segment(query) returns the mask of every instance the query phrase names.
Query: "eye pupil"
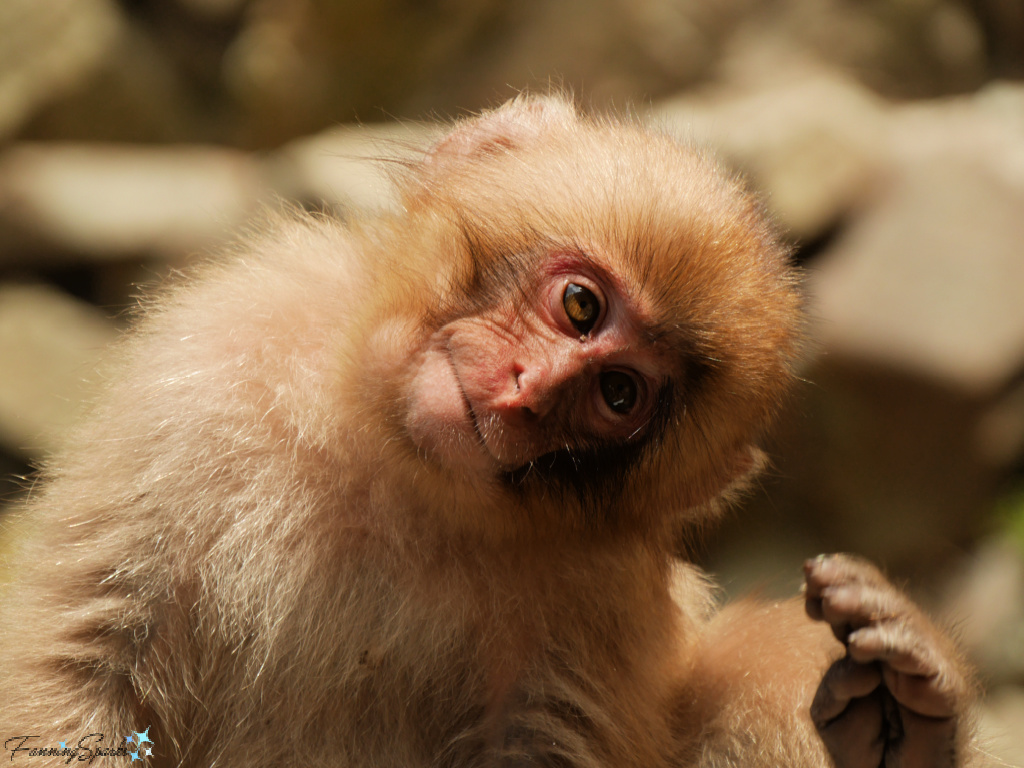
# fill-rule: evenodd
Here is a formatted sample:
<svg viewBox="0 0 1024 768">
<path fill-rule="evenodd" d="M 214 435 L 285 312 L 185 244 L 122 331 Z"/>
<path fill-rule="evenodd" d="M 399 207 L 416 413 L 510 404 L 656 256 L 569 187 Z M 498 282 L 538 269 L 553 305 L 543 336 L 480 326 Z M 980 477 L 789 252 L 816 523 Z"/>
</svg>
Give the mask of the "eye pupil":
<svg viewBox="0 0 1024 768">
<path fill-rule="evenodd" d="M 566 288 L 563 295 L 563 305 L 567 315 L 576 330 L 584 335 L 588 334 L 592 329 L 598 318 L 600 307 L 598 300 L 594 293 L 588 289 L 575 283 L 570 283 Z"/>
<path fill-rule="evenodd" d="M 602 396 L 610 409 L 619 414 L 629 414 L 633 409 L 637 400 L 637 387 L 635 381 L 627 374 L 620 371 L 608 371 L 601 374 L 600 379 L 600 385 Z"/>
</svg>

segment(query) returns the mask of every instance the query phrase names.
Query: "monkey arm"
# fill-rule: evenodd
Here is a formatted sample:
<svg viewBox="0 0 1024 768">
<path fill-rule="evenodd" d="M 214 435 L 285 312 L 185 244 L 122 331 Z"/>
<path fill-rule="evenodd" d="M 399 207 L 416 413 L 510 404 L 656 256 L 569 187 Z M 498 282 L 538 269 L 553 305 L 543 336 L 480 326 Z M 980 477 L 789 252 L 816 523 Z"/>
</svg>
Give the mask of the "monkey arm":
<svg viewBox="0 0 1024 768">
<path fill-rule="evenodd" d="M 839 768 L 885 768 L 898 765 L 926 768 L 959 768 L 986 764 L 975 744 L 971 708 L 975 699 L 971 677 L 953 642 L 870 564 L 844 555 L 808 560 L 806 602 L 797 599 L 771 603 L 745 599 L 725 607 L 710 619 L 694 652 L 688 698 L 681 710 L 685 728 L 692 729 L 695 721 L 701 722 L 697 765 L 707 768 L 731 766 L 835 766 Z"/>
<path fill-rule="evenodd" d="M 825 766 L 831 763 L 809 714 L 816 687 L 832 660 L 842 654 L 827 628 L 809 621 L 799 600 L 767 603 L 748 599 L 729 604 L 710 619 L 693 653 L 691 678 L 680 711 L 680 732 L 697 741 L 694 763 L 702 768 L 804 766 Z"/>
</svg>

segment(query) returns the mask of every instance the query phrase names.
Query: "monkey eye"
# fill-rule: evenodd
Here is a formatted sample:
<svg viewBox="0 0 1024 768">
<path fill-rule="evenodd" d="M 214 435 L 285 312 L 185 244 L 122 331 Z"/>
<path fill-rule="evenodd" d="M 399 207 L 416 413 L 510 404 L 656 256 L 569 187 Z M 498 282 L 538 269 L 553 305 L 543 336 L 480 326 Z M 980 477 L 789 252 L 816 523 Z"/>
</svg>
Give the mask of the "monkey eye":
<svg viewBox="0 0 1024 768">
<path fill-rule="evenodd" d="M 601 308 L 598 298 L 592 291 L 585 287 L 574 283 L 569 283 L 565 289 L 562 300 L 563 306 L 570 321 L 576 330 L 584 336 L 590 333 L 599 318 Z"/>
<path fill-rule="evenodd" d="M 631 376 L 621 371 L 612 370 L 601 373 L 599 379 L 600 388 L 603 399 L 610 409 L 617 414 L 626 415 L 632 411 L 636 404 L 638 396 L 637 384 Z"/>
</svg>

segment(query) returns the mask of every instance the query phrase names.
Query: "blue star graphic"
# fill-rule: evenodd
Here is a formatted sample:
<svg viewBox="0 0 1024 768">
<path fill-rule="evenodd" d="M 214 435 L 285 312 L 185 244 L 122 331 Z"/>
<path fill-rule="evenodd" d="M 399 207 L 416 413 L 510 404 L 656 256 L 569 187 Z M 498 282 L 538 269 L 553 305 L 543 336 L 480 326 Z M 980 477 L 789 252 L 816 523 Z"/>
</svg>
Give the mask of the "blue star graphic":
<svg viewBox="0 0 1024 768">
<path fill-rule="evenodd" d="M 130 744 L 133 743 L 133 738 L 130 734 L 127 738 L 126 736 L 126 743 Z"/>
<path fill-rule="evenodd" d="M 135 732 L 135 735 L 137 742 L 140 746 L 145 743 L 153 743 L 148 736 L 149 726 L 143 733 Z"/>
<path fill-rule="evenodd" d="M 140 757 L 138 752 L 131 752 L 130 754 L 133 762 L 140 759 Z"/>
<path fill-rule="evenodd" d="M 59 742 L 59 745 L 61 749 L 62 749 L 66 748 L 65 743 L 65 742 L 61 741 L 63 742 Z"/>
</svg>

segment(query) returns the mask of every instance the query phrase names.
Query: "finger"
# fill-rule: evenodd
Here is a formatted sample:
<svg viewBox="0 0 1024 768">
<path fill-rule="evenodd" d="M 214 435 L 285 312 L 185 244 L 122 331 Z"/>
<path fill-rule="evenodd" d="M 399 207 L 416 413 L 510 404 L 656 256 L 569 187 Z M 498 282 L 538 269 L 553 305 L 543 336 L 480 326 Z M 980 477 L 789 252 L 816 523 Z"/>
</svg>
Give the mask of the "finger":
<svg viewBox="0 0 1024 768">
<path fill-rule="evenodd" d="M 828 587 L 822 590 L 823 609 L 828 621 L 831 615 L 835 620 L 855 623 L 861 626 L 874 622 L 883 622 L 905 614 L 910 608 L 904 599 L 890 588 L 881 589 L 871 585 L 848 583 Z"/>
<path fill-rule="evenodd" d="M 827 577 L 825 567 L 827 560 L 831 557 L 828 555 L 819 555 L 816 557 L 805 561 L 803 567 L 805 582 L 805 595 L 809 598 L 813 598 L 820 597 L 822 589 L 832 584 L 832 579 Z"/>
<path fill-rule="evenodd" d="M 851 633 L 869 625 L 875 621 L 887 620 L 889 613 L 886 609 L 891 602 L 887 595 L 868 586 L 857 584 L 844 584 L 823 589 L 815 609 L 820 615 L 820 619 L 831 625 L 834 634 L 843 644 L 847 643 Z"/>
<path fill-rule="evenodd" d="M 848 641 L 848 654 L 854 660 L 863 664 L 880 661 L 885 685 L 900 705 L 920 715 L 939 718 L 953 717 L 957 711 L 958 691 L 964 687 L 958 684 L 959 678 L 944 676 L 933 652 L 921 643 L 917 634 L 907 631 L 905 626 L 884 625 L 870 626 L 850 634 Z"/>
<path fill-rule="evenodd" d="M 933 655 L 922 643 L 918 634 L 901 623 L 881 623 L 864 627 L 852 632 L 848 638 L 849 652 L 854 659 L 860 662 L 883 661 L 895 671 L 911 675 L 930 676 L 937 674 L 938 667 Z"/>
<path fill-rule="evenodd" d="M 924 717 L 901 708 L 902 735 L 899 740 L 891 744 L 890 752 L 886 755 L 884 766 L 896 768 L 953 768 L 961 763 L 958 756 L 958 738 L 956 721 L 952 719 L 939 719 Z"/>
<path fill-rule="evenodd" d="M 811 716 L 813 721 L 820 726 L 824 726 L 842 715 L 853 700 L 867 697 L 882 684 L 882 676 L 880 668 L 873 664 L 858 664 L 848 657 L 844 657 L 833 664 L 826 672 L 817 690 L 811 708 Z"/>
<path fill-rule="evenodd" d="M 818 726 L 819 733 L 837 768 L 878 768 L 882 763 L 885 751 L 884 725 L 881 705 L 876 691 L 867 698 L 853 699 L 841 716 L 824 725 Z"/>
<path fill-rule="evenodd" d="M 942 720 L 954 718 L 957 714 L 957 697 L 950 688 L 940 685 L 940 678 L 905 674 L 883 667 L 883 677 L 886 687 L 902 708 L 922 717 Z"/>
<path fill-rule="evenodd" d="M 822 603 L 822 598 L 818 597 L 806 597 L 805 602 L 805 609 L 809 617 L 816 621 L 822 621 L 824 618 Z"/>
<path fill-rule="evenodd" d="M 819 556 L 804 563 L 805 580 L 804 591 L 806 612 L 812 620 L 826 621 L 832 625 L 833 632 L 840 641 L 846 642 L 846 635 L 852 630 L 866 625 L 872 621 L 894 615 L 900 608 L 898 596 L 874 568 L 863 562 L 844 556 Z"/>
<path fill-rule="evenodd" d="M 806 594 L 811 597 L 819 597 L 822 589 L 842 583 L 855 583 L 875 585 L 880 587 L 888 584 L 876 568 L 865 561 L 847 555 L 833 554 L 831 555 L 820 555 L 805 562 L 803 567 L 806 586 Z"/>
</svg>

